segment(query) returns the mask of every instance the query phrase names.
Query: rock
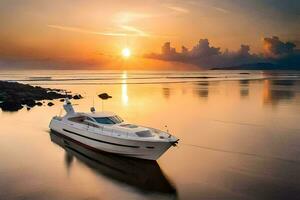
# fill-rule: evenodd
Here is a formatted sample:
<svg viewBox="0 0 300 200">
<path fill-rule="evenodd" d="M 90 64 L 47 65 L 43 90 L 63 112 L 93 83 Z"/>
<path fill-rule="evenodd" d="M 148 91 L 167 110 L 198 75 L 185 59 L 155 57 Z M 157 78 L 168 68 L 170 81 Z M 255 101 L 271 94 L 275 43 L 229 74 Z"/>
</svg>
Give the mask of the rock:
<svg viewBox="0 0 300 200">
<path fill-rule="evenodd" d="M 29 111 L 31 108 L 27 106 L 26 109 Z"/>
<path fill-rule="evenodd" d="M 77 100 L 82 98 L 82 96 L 80 95 L 75 95 L 74 94 L 73 99 Z"/>
<path fill-rule="evenodd" d="M 59 89 L 55 89 L 57 88 L 51 89 L 53 88 L 47 88 L 48 90 L 58 92 L 63 92 L 65 90 Z"/>
<path fill-rule="evenodd" d="M 25 99 L 27 100 L 23 100 L 22 103 L 23 104 L 27 105 L 29 107 L 33 107 L 37 104 L 36 103 L 33 99 Z"/>
<path fill-rule="evenodd" d="M 112 96 L 111 96 L 106 93 L 101 93 L 103 94 L 100 94 L 97 96 L 103 100 L 105 100 L 109 98 L 112 98 Z"/>
<path fill-rule="evenodd" d="M 60 102 L 64 102 L 65 100 L 64 99 L 60 99 Z"/>
<path fill-rule="evenodd" d="M 4 111 L 17 111 L 23 108 L 23 105 L 22 107 L 21 102 L 13 101 L 9 100 L 11 101 L 6 101 L 1 103 L 0 106 L 3 112 Z"/>
<path fill-rule="evenodd" d="M 51 107 L 52 106 L 55 104 L 51 102 L 50 101 L 47 105 Z"/>
<path fill-rule="evenodd" d="M 2 110 L 9 111 L 15 111 L 20 109 L 24 106 L 21 105 L 25 105 L 28 107 L 33 107 L 36 105 L 40 106 L 44 105 L 40 102 L 35 102 L 38 101 L 42 101 L 45 103 L 44 99 L 45 100 L 49 100 L 60 99 L 65 98 L 66 95 L 61 93 L 65 90 L 47 88 L 43 88 L 39 86 L 35 86 L 35 87 L 27 84 L 23 84 L 16 82 L 14 82 L 0 81 L 0 101 Z M 79 99 L 83 97 L 81 95 L 77 95 L 76 99 Z M 72 96 L 73 95 L 67 95 L 71 100 Z"/>
</svg>

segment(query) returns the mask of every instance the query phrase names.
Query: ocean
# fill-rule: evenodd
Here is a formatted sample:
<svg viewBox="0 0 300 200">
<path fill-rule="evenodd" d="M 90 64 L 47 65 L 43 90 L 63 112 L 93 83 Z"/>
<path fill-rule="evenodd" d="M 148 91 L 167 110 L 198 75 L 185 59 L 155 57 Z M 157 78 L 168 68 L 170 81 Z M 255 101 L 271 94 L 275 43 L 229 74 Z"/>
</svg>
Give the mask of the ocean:
<svg viewBox="0 0 300 200">
<path fill-rule="evenodd" d="M 78 100 L 72 100 L 77 111 L 87 112 L 94 105 L 97 111 L 105 110 L 114 112 L 129 122 L 168 131 L 180 139 L 179 144 L 170 149 L 155 162 L 134 161 L 117 156 L 95 153 L 64 140 L 50 133 L 48 126 L 52 116 L 63 114 L 62 103 L 58 100 L 52 100 L 55 106 L 49 107 L 46 100 L 43 107 L 36 106 L 29 110 L 23 109 L 17 112 L 0 112 L 0 199 L 24 200 L 73 199 L 94 199 L 219 199 L 223 200 L 246 199 L 300 199 L 300 72 L 291 71 L 120 71 L 48 70 L 25 70 L 7 71 L 1 70 L 0 80 L 13 81 L 50 88 L 64 89 L 75 94 L 80 94 L 85 98 Z M 104 102 L 103 106 L 97 95 L 104 92 L 108 93 L 113 98 Z"/>
</svg>

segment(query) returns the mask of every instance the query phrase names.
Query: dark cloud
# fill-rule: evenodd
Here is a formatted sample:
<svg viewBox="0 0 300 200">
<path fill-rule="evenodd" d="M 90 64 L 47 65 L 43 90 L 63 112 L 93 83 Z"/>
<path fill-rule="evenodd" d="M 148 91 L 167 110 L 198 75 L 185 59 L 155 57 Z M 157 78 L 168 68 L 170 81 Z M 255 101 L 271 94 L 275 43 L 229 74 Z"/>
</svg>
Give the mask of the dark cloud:
<svg viewBox="0 0 300 200">
<path fill-rule="evenodd" d="M 194 57 L 208 57 L 212 56 L 219 55 L 221 54 L 220 49 L 221 48 L 215 48 L 217 47 L 210 46 L 208 39 L 200 39 L 198 44 L 195 46 L 193 48 L 190 53 L 191 56 Z"/>
<path fill-rule="evenodd" d="M 267 55 L 268 56 L 283 56 L 288 55 L 294 53 L 294 50 L 296 46 L 294 43 L 290 42 L 284 42 L 280 41 L 278 37 L 275 36 L 271 38 L 264 38 L 263 43 L 265 52 Z"/>
<path fill-rule="evenodd" d="M 171 46 L 170 42 L 165 43 L 162 48 L 162 52 L 159 54 L 154 53 L 145 55 L 145 57 L 155 59 L 170 61 L 174 61 L 192 64 L 205 68 L 224 67 L 230 67 L 247 65 L 248 66 L 252 64 L 254 65 L 258 63 L 260 64 L 268 65 L 269 62 L 274 67 L 278 67 L 295 68 L 300 69 L 300 51 L 296 49 L 296 45 L 292 42 L 282 42 L 279 38 L 274 36 L 270 38 L 264 38 L 263 42 L 264 52 L 260 54 L 256 54 L 250 53 L 250 46 L 245 44 L 241 45 L 239 50 L 233 51 L 226 50 L 222 52 L 219 47 L 215 47 L 210 44 L 208 39 L 201 39 L 190 51 L 187 47 L 182 46 L 181 52 L 177 52 L 176 49 Z"/>
<path fill-rule="evenodd" d="M 250 53 L 250 46 L 248 45 L 244 45 L 242 44 L 239 51 L 238 52 L 239 55 L 242 56 L 249 56 L 250 55 L 249 51 Z"/>
</svg>

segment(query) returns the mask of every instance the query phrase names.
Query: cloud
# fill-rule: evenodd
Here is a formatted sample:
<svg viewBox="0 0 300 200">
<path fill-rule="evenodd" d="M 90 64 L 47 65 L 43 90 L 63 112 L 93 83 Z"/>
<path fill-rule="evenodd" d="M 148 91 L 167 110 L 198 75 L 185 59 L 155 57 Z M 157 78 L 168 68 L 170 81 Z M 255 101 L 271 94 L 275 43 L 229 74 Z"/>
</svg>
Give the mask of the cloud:
<svg viewBox="0 0 300 200">
<path fill-rule="evenodd" d="M 139 29 L 135 27 L 126 25 L 121 25 L 120 27 L 125 30 L 128 31 L 135 33 L 140 36 L 149 37 L 150 35 Z"/>
<path fill-rule="evenodd" d="M 171 9 L 171 10 L 179 13 L 183 13 L 186 14 L 190 12 L 187 8 L 176 6 L 165 6 L 166 8 Z"/>
<path fill-rule="evenodd" d="M 157 17 L 158 15 L 147 13 L 131 12 L 120 12 L 115 15 L 113 19 L 114 22 L 123 24 L 131 22 L 136 20 L 140 20 L 150 18 Z"/>
<path fill-rule="evenodd" d="M 276 66 L 290 68 L 295 68 L 300 69 L 300 50 L 295 49 L 296 45 L 291 42 L 283 42 L 277 37 L 270 38 L 264 38 L 263 43 L 265 50 L 264 54 L 259 54 L 259 55 L 250 53 L 250 46 L 243 43 L 237 51 L 232 51 L 226 50 L 222 52 L 219 47 L 215 47 L 211 45 L 208 39 L 200 39 L 198 43 L 190 50 L 186 47 L 182 45 L 181 52 L 177 52 L 175 48 L 172 47 L 170 42 L 166 42 L 162 47 L 162 53 L 158 54 L 156 53 L 146 54 L 145 57 L 148 58 L 169 61 L 173 61 L 197 65 L 198 66 L 203 68 L 226 67 L 238 66 L 261 63 L 270 63 Z M 275 56 L 269 57 L 270 54 Z"/>
<path fill-rule="evenodd" d="M 50 28 L 66 31 L 82 33 L 89 34 L 101 35 L 106 36 L 125 37 L 125 36 L 144 37 L 149 37 L 152 35 L 145 33 L 145 32 L 141 30 L 131 26 L 126 26 L 124 25 L 118 26 L 123 29 L 123 31 L 117 32 L 102 32 L 94 31 L 77 27 L 64 26 L 58 25 L 46 25 Z"/>
<path fill-rule="evenodd" d="M 128 34 L 120 32 L 121 33 L 115 32 L 99 32 L 86 29 L 75 27 L 66 26 L 56 25 L 46 25 L 50 28 L 66 31 L 76 32 L 80 33 L 93 34 L 97 35 L 112 36 L 122 36 L 120 37 L 124 36 L 128 36 Z"/>
<path fill-rule="evenodd" d="M 167 12 L 158 12 L 158 11 L 150 13 L 133 11 L 124 11 L 116 13 L 113 17 L 113 22 L 117 24 L 128 24 L 133 22 L 138 21 L 144 20 L 152 18 L 159 18 L 173 16 L 179 14 L 186 14 L 190 12 L 190 10 L 186 8 L 180 6 L 166 5 L 164 4 L 161 6 L 170 10 Z"/>
<path fill-rule="evenodd" d="M 220 7 L 217 7 L 213 6 L 214 9 L 225 14 L 231 13 L 230 12 L 230 11 Z"/>
<path fill-rule="evenodd" d="M 278 37 L 275 36 L 271 38 L 264 38 L 263 43 L 265 54 L 268 56 L 276 57 L 285 55 L 292 54 L 294 51 L 294 49 L 296 46 L 297 45 L 291 42 L 284 42 L 280 41 Z"/>
<path fill-rule="evenodd" d="M 148 33 L 144 31 L 133 26 L 124 25 L 120 25 L 118 26 L 121 30 L 118 32 L 102 32 L 94 31 L 77 27 L 64 26 L 58 25 L 46 25 L 50 28 L 65 31 L 75 32 L 87 34 L 92 34 L 105 36 L 122 37 L 160 37 L 165 38 L 176 37 L 173 35 L 165 35 Z"/>
<path fill-rule="evenodd" d="M 201 2 L 197 1 L 184 1 L 187 3 L 194 6 L 201 7 L 202 9 L 209 10 L 214 10 L 222 13 L 225 14 L 231 13 L 231 11 L 222 7 L 218 6 L 215 6 L 211 0 L 211 2 L 209 1 L 205 2 L 199 1 Z"/>
<path fill-rule="evenodd" d="M 242 56 L 250 56 L 250 47 L 251 46 L 247 45 L 242 44 L 240 47 L 239 51 L 237 53 Z"/>
<path fill-rule="evenodd" d="M 194 57 L 205 57 L 209 56 L 218 55 L 220 54 L 220 48 L 215 48 L 217 47 L 210 46 L 208 39 L 200 39 L 197 45 L 193 47 L 190 53 L 191 56 Z"/>
</svg>

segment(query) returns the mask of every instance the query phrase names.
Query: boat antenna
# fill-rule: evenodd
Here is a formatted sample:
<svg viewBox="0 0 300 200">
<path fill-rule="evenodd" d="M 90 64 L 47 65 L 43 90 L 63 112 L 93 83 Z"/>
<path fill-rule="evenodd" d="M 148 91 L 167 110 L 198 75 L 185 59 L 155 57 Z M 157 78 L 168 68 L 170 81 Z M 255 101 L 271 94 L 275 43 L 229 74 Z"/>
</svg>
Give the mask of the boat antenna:
<svg viewBox="0 0 300 200">
<path fill-rule="evenodd" d="M 94 95 L 93 98 L 93 108 L 95 106 L 94 103 Z"/>
<path fill-rule="evenodd" d="M 92 97 L 93 99 L 92 98 L 93 102 L 93 105 L 90 109 L 91 112 L 94 113 L 96 111 L 94 105 L 94 96 Z"/>
</svg>

